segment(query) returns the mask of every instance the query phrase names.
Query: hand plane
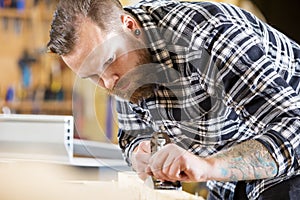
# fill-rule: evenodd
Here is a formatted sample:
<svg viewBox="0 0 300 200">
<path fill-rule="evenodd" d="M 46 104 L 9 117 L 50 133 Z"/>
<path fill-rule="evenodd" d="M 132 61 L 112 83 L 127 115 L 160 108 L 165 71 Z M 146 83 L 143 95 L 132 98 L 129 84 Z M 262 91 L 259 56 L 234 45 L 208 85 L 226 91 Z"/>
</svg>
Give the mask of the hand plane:
<svg viewBox="0 0 300 200">
<path fill-rule="evenodd" d="M 165 145 L 171 143 L 171 141 L 167 133 L 162 130 L 163 131 L 154 132 L 152 135 L 150 143 L 151 145 L 151 153 L 152 155 L 158 151 Z M 178 181 L 174 182 L 166 181 L 162 181 L 152 176 L 153 186 L 154 189 L 169 190 L 182 190 L 182 187 L 180 182 Z"/>
</svg>

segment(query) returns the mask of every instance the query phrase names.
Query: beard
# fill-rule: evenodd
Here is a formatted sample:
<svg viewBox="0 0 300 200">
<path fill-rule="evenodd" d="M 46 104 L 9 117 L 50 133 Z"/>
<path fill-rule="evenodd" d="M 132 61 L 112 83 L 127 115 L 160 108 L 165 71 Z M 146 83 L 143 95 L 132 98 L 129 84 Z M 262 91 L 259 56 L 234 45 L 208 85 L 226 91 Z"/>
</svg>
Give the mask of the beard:
<svg viewBox="0 0 300 200">
<path fill-rule="evenodd" d="M 138 55 L 139 59 L 137 63 L 135 68 L 128 72 L 120 79 L 116 85 L 113 90 L 110 91 L 110 93 L 117 96 L 121 98 L 129 101 L 132 103 L 138 104 L 141 100 L 149 98 L 154 95 L 154 91 L 156 86 L 156 84 L 152 82 L 153 78 L 155 75 L 154 71 L 150 73 L 149 74 L 149 70 L 145 70 L 145 67 L 149 66 L 148 63 L 150 63 L 151 59 L 149 57 L 150 53 L 146 49 L 144 50 L 138 50 Z"/>
<path fill-rule="evenodd" d="M 123 99 L 128 100 L 133 103 L 138 104 L 140 100 L 146 99 L 154 95 L 155 83 L 151 83 L 151 77 L 156 74 L 154 71 L 149 74 L 149 70 L 144 70 L 143 66 L 147 66 L 152 63 L 151 55 L 149 51 L 144 44 L 135 38 L 130 35 L 126 35 L 128 43 L 132 48 L 134 50 L 128 53 L 133 53 L 137 55 L 137 60 L 133 69 L 125 74 L 118 82 L 113 89 L 108 92 L 111 94 L 117 96 Z"/>
<path fill-rule="evenodd" d="M 144 84 L 146 85 L 141 85 L 143 86 L 137 88 L 130 97 L 129 100 L 129 101 L 133 103 L 138 104 L 141 100 L 150 98 L 151 97 L 154 95 L 154 90 L 156 85 L 154 84 Z"/>
</svg>

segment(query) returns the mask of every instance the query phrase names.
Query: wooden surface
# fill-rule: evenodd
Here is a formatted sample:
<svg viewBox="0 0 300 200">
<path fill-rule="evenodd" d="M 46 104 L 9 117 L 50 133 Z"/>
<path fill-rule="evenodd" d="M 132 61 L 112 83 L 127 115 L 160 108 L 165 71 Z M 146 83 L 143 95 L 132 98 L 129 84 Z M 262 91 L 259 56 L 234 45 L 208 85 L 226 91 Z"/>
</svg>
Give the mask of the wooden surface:
<svg viewBox="0 0 300 200">
<path fill-rule="evenodd" d="M 0 159 L 0 188 L 1 186 L 0 194 L 1 200 L 42 200 L 113 200 L 202 200 L 204 199 L 181 191 L 164 191 L 154 190 L 144 185 L 142 181 L 134 174 L 126 172 L 120 172 L 118 181 L 114 180 L 108 181 L 98 181 L 99 175 L 95 170 L 92 171 L 87 168 L 76 168 L 72 166 L 62 165 L 56 163 L 34 162 L 33 161 L 7 160 Z"/>
<path fill-rule="evenodd" d="M 127 191 L 131 191 L 131 193 L 136 195 L 137 199 L 142 200 L 204 200 L 202 197 L 190 194 L 184 191 L 170 190 L 155 190 L 150 187 L 144 183 L 141 179 L 140 180 L 135 172 L 119 172 L 118 175 L 118 186 L 119 188 Z"/>
</svg>

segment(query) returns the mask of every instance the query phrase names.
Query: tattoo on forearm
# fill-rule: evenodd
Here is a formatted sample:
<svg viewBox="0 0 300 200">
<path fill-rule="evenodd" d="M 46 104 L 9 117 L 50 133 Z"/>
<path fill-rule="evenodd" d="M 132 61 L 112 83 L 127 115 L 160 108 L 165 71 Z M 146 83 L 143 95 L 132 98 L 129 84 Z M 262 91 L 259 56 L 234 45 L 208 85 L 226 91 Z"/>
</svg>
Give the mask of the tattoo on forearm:
<svg viewBox="0 0 300 200">
<path fill-rule="evenodd" d="M 219 166 L 222 177 L 223 176 L 224 180 L 229 179 L 230 181 L 245 180 L 258 179 L 274 177 L 277 173 L 277 167 L 276 163 L 273 158 L 264 146 L 260 143 L 254 140 L 248 141 L 231 148 L 225 152 L 220 153 L 215 155 L 214 157 L 220 159 L 224 160 L 224 166 Z"/>
</svg>

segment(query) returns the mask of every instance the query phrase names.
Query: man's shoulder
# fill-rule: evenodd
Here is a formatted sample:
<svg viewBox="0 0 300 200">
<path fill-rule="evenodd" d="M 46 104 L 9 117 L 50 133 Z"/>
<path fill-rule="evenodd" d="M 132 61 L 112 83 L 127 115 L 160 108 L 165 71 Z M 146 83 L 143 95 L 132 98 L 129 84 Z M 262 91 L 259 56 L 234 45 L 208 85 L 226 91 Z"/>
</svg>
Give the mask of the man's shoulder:
<svg viewBox="0 0 300 200">
<path fill-rule="evenodd" d="M 142 0 L 136 4 L 125 7 L 125 9 L 138 15 L 144 15 L 142 14 L 150 15 L 155 18 L 159 18 L 159 19 L 163 18 L 165 20 L 169 19 L 172 20 L 172 18 L 168 18 L 168 16 L 181 16 L 181 20 L 186 20 L 189 18 L 192 20 L 198 20 L 193 18 L 194 15 L 200 14 L 206 17 L 206 21 L 213 16 L 217 17 L 223 14 L 228 14 L 230 10 L 240 9 L 238 7 L 228 4 L 220 3 L 216 2 L 202 1 L 188 1 L 166 0 Z"/>
</svg>

